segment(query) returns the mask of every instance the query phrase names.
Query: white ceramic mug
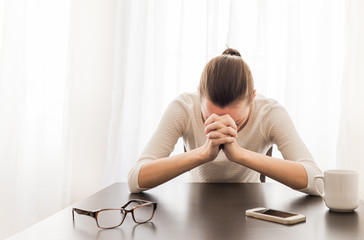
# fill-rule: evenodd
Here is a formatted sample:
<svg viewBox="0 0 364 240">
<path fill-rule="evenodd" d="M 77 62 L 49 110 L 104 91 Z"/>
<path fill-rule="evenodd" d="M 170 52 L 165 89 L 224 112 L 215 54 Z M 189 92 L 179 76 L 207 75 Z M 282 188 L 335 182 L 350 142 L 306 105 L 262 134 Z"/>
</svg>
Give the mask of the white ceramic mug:
<svg viewBox="0 0 364 240">
<path fill-rule="evenodd" d="M 316 189 L 324 200 L 326 205 L 330 210 L 335 211 L 345 212 L 354 211 L 358 207 L 359 201 L 359 177 L 357 172 L 352 170 L 328 170 L 324 172 L 324 176 L 316 176 L 315 181 Z M 318 189 L 318 179 L 322 179 L 324 183 L 324 193 L 321 193 Z"/>
</svg>

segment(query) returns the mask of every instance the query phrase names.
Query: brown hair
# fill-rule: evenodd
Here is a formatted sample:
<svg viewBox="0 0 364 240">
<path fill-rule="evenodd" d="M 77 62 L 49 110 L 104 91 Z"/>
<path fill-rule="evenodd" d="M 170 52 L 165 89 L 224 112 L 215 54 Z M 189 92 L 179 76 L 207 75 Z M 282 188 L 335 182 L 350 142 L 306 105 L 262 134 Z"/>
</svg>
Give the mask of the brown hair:
<svg viewBox="0 0 364 240">
<path fill-rule="evenodd" d="M 254 92 L 254 84 L 251 72 L 248 66 L 244 61 L 238 51 L 234 49 L 228 48 L 221 55 L 210 60 L 205 67 L 202 73 L 199 86 L 200 97 L 208 97 L 211 102 L 220 107 L 225 107 L 237 100 L 243 100 L 247 99 L 249 104 L 253 98 Z"/>
</svg>

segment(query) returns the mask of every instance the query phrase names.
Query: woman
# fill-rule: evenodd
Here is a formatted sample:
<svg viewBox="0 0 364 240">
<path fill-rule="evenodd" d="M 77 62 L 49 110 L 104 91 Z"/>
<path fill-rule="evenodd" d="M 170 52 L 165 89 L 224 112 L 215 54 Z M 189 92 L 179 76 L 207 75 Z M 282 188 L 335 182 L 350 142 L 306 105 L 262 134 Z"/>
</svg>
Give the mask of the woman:
<svg viewBox="0 0 364 240">
<path fill-rule="evenodd" d="M 172 179 L 185 172 L 190 170 L 192 182 L 258 182 L 261 173 L 294 189 L 310 194 L 317 195 L 314 182 L 314 176 L 323 174 L 316 165 L 310 153 L 297 133 L 291 120 L 284 108 L 275 101 L 256 94 L 252 77 L 249 67 L 243 60 L 239 52 L 229 48 L 224 51 L 222 55 L 214 58 L 207 64 L 201 76 L 198 93 L 185 93 L 176 98 L 167 108 L 156 131 L 147 145 L 137 163 L 130 171 L 128 177 L 130 192 L 140 192 L 155 187 Z M 169 156 L 180 136 L 184 139 L 185 153 L 174 156 Z M 285 159 L 274 158 L 265 155 L 266 151 L 275 143 Z"/>
</svg>

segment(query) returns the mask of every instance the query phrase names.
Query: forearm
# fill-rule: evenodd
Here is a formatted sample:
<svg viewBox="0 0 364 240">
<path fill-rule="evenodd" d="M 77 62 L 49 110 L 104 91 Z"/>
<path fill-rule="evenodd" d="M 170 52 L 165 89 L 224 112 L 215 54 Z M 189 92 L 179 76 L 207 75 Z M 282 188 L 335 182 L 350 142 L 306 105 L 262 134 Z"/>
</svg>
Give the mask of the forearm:
<svg viewBox="0 0 364 240">
<path fill-rule="evenodd" d="M 233 161 L 263 174 L 294 189 L 302 189 L 306 188 L 308 184 L 308 180 L 306 171 L 303 165 L 299 163 L 292 161 L 270 157 L 265 155 L 253 152 L 243 148 L 239 148 L 238 153 L 232 161 Z"/>
<path fill-rule="evenodd" d="M 140 170 L 138 178 L 138 183 L 140 188 L 153 188 L 174 178 L 185 172 L 186 172 L 206 162 L 199 149 L 195 149 L 188 152 L 183 153 L 178 155 L 160 159 L 155 160 L 145 163 Z"/>
</svg>

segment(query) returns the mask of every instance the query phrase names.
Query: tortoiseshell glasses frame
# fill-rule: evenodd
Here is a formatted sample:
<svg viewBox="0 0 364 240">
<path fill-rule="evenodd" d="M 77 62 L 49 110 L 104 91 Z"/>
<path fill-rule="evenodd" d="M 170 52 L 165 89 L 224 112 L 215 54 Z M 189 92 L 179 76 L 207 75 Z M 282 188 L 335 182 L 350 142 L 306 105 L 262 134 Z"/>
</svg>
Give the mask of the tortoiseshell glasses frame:
<svg viewBox="0 0 364 240">
<path fill-rule="evenodd" d="M 101 209 L 93 211 L 90 211 L 77 208 L 72 208 L 72 216 L 74 221 L 75 217 L 74 216 L 74 212 L 75 212 L 81 215 L 86 215 L 91 217 L 95 219 L 97 226 L 102 229 L 110 229 L 118 227 L 123 223 L 127 214 L 131 213 L 134 222 L 140 224 L 145 223 L 149 221 L 153 218 L 155 211 L 157 207 L 157 203 L 149 201 L 137 199 L 133 199 L 129 201 L 124 205 L 120 208 L 115 208 Z M 107 218 L 109 216 L 114 218 L 114 223 L 109 223 Z M 137 204 L 137 206 L 130 209 L 125 209 L 132 204 Z M 100 219 L 106 219 L 106 223 L 104 223 L 105 220 Z M 101 216 L 107 216 L 105 217 L 100 217 Z"/>
</svg>

